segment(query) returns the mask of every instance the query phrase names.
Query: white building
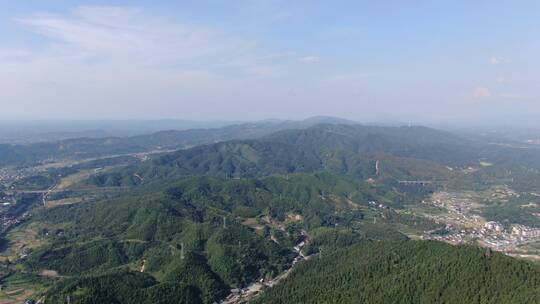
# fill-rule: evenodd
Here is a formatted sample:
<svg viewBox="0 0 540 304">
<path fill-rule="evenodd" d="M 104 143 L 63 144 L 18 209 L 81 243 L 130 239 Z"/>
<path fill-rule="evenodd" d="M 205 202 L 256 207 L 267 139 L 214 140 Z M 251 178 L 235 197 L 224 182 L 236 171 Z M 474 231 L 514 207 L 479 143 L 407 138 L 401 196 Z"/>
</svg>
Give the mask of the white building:
<svg viewBox="0 0 540 304">
<path fill-rule="evenodd" d="M 493 230 L 497 232 L 501 232 L 504 231 L 504 226 L 500 223 L 495 221 L 491 221 L 486 223 L 485 222 L 484 228 L 488 230 Z"/>
</svg>

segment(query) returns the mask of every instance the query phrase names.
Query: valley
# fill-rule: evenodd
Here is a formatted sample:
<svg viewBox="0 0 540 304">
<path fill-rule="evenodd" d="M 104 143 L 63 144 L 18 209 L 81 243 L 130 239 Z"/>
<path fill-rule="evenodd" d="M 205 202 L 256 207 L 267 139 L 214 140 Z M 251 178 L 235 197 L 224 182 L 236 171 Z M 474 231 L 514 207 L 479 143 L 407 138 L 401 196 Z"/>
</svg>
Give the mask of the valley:
<svg viewBox="0 0 540 304">
<path fill-rule="evenodd" d="M 126 303 L 154 303 L 157 297 L 187 303 L 257 303 L 287 285 L 310 265 L 341 250 L 378 242 L 391 245 L 415 238 L 431 245 L 433 240 L 458 246 L 483 247 L 534 263 L 539 259 L 539 189 L 530 185 L 531 178 L 540 178 L 537 172 L 526 169 L 522 159 L 490 145 L 483 146 L 447 133 L 420 127 L 368 127 L 351 125 L 323 124 L 300 129 L 281 130 L 255 139 L 232 139 L 170 151 L 163 150 L 92 157 L 3 168 L 2 183 L 3 249 L 0 255 L 3 267 L 1 298 L 6 303 L 16 303 L 25 298 L 41 303 L 83 302 L 87 298 Z M 488 166 L 486 155 L 494 155 Z M 20 293 L 21 283 L 28 292 Z"/>
</svg>

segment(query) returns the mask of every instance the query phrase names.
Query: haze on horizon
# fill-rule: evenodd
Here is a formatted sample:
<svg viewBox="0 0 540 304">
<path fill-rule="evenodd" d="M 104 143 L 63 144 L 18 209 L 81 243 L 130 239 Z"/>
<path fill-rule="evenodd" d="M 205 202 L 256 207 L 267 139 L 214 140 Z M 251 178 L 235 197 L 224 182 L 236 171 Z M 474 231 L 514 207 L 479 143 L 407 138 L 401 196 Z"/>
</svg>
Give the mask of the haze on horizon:
<svg viewBox="0 0 540 304">
<path fill-rule="evenodd" d="M 35 119 L 166 119 L 215 120 L 299 119 L 322 114 L 363 121 L 390 120 L 449 121 L 492 121 L 496 119 L 540 115 L 540 57 L 540 3 L 536 1 L 455 1 L 445 3 L 430 1 L 297 1 L 263 0 L 207 1 L 57 1 L 1 1 L 0 9 L 0 120 Z"/>
</svg>

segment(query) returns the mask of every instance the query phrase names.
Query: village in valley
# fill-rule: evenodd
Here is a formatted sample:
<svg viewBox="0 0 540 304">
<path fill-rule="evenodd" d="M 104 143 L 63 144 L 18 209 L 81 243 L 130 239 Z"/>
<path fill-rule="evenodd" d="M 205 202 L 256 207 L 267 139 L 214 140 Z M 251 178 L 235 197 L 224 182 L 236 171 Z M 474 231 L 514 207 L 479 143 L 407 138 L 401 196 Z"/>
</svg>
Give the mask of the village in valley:
<svg viewBox="0 0 540 304">
<path fill-rule="evenodd" d="M 428 211 L 422 214 L 439 223 L 444 224 L 445 228 L 432 231 L 425 231 L 421 238 L 425 240 L 436 240 L 454 244 L 474 244 L 504 253 L 508 255 L 536 260 L 540 260 L 540 228 L 512 222 L 508 220 L 501 221 L 489 220 L 482 215 L 482 208 L 486 208 L 485 203 L 494 201 L 507 203 L 514 198 L 519 199 L 521 195 L 507 186 L 499 186 L 482 193 L 474 192 L 437 192 L 428 200 L 422 202 Z M 521 208 L 536 207 L 538 203 L 530 202 L 521 206 Z M 538 218 L 538 213 L 530 212 Z"/>
</svg>

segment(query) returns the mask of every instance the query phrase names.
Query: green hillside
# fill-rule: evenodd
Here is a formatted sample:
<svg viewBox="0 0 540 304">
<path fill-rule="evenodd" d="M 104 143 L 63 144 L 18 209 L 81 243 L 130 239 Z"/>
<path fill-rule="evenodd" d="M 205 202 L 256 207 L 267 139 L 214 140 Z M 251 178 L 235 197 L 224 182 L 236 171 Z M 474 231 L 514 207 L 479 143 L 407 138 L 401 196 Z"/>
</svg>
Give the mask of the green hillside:
<svg viewBox="0 0 540 304">
<path fill-rule="evenodd" d="M 152 277 L 143 273 L 122 271 L 114 273 L 91 277 L 85 277 L 74 280 L 65 285 L 57 286 L 52 289 L 46 299 L 46 303 L 61 304 L 68 302 L 70 303 L 93 304 L 103 303 L 114 304 L 166 304 L 170 303 L 189 304 L 203 303 L 201 291 L 193 286 L 175 283 L 159 283 Z"/>
<path fill-rule="evenodd" d="M 32 249 L 29 256 L 19 264 L 26 272 L 38 274 L 44 270 L 55 270 L 61 278 L 46 294 L 51 303 L 60 303 L 68 295 L 73 303 L 94 303 L 88 299 L 107 299 L 113 303 L 131 303 L 131 298 L 149 302 L 155 290 L 172 295 L 200 299 L 201 303 L 211 303 L 223 298 L 231 288 L 243 287 L 261 278 L 272 278 L 290 267 L 294 254 L 292 248 L 306 230 L 314 236 L 309 252 L 334 242 L 333 232 L 340 234 L 336 246 L 353 244 L 368 239 L 405 239 L 403 235 L 386 225 L 361 224 L 368 201 L 375 200 L 389 204 L 406 200 L 408 196 L 384 185 L 375 185 L 348 177 L 321 172 L 314 174 L 292 174 L 287 177 L 269 177 L 258 179 L 225 179 L 206 176 L 188 177 L 159 186 L 152 184 L 136 188 L 132 193 L 101 201 L 62 206 L 37 211 L 28 223 L 38 234 L 43 245 Z M 133 287 L 141 293 L 128 293 Z M 143 268 L 144 274 L 137 273 Z M 123 277 L 130 278 L 124 282 Z"/>
<path fill-rule="evenodd" d="M 326 170 L 336 173 L 352 175 L 359 178 L 377 177 L 376 164 L 378 160 L 383 161 L 384 165 L 383 177 L 404 178 L 445 178 L 452 175 L 444 165 L 457 164 L 464 166 L 475 161 L 474 150 L 469 142 L 449 134 L 425 128 L 390 128 L 347 125 L 318 125 L 307 129 L 282 131 L 257 140 L 231 141 L 199 146 L 164 155 L 142 164 L 95 176 L 90 182 L 99 186 L 128 186 L 147 183 L 190 175 L 210 175 L 224 177 L 249 177 Z M 447 137 L 450 143 L 443 143 Z"/>
<path fill-rule="evenodd" d="M 401 242 L 378 242 L 364 243 L 345 249 L 340 250 L 315 258 L 302 264 L 281 284 L 267 291 L 255 303 L 293 303 L 456 303 L 540 303 L 540 267 L 480 248 L 466 247 L 458 247 L 436 242 L 403 241 Z"/>
<path fill-rule="evenodd" d="M 274 121 L 237 124 L 218 128 L 161 131 L 149 134 L 125 137 L 85 138 L 75 138 L 56 141 L 14 145 L 8 144 L 0 144 L 0 166 L 13 165 L 19 166 L 24 165 L 30 165 L 53 159 L 59 160 L 64 159 L 81 159 L 131 153 L 145 152 L 155 150 L 166 150 L 177 149 L 218 142 L 237 139 L 248 139 L 259 138 L 280 130 L 291 129 L 301 129 L 310 127 L 320 123 L 341 124 L 353 124 L 354 122 L 332 117 L 314 117 L 299 121 Z"/>
</svg>

